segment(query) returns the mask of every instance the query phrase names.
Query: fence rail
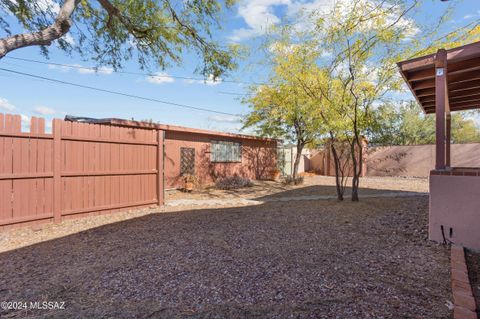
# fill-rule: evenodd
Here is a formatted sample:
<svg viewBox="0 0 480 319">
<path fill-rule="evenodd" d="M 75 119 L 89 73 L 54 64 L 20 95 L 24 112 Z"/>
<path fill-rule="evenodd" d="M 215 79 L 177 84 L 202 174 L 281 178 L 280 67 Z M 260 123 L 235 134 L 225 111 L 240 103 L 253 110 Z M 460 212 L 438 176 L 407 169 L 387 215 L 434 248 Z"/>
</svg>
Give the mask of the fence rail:
<svg viewBox="0 0 480 319">
<path fill-rule="evenodd" d="M 45 132 L 45 119 L 32 117 L 30 124 L 30 132 L 22 132 L 20 115 L 0 114 L 0 226 L 44 220 L 52 220 L 59 221 L 68 216 L 118 210 L 154 204 L 162 205 L 164 200 L 163 191 L 163 154 L 164 132 L 153 129 L 120 127 L 116 126 L 70 122 L 57 119 L 53 120 L 51 135 Z"/>
</svg>

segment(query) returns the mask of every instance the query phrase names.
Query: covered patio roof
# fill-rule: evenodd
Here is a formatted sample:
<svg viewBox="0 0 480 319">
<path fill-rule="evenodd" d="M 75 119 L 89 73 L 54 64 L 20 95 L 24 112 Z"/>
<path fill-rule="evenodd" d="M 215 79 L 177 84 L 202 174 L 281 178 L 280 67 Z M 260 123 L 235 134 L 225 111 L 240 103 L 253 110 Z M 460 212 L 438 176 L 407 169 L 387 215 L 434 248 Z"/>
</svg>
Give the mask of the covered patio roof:
<svg viewBox="0 0 480 319">
<path fill-rule="evenodd" d="M 399 62 L 398 66 L 402 75 L 416 99 L 423 109 L 427 114 L 436 112 L 436 97 L 438 94 L 438 87 L 436 91 L 436 78 L 445 74 L 446 90 L 444 90 L 446 99 L 445 104 L 445 112 L 467 110 L 480 108 L 480 41 L 467 45 L 447 50 L 441 49 L 435 54 L 428 55 L 421 57 Z"/>
</svg>

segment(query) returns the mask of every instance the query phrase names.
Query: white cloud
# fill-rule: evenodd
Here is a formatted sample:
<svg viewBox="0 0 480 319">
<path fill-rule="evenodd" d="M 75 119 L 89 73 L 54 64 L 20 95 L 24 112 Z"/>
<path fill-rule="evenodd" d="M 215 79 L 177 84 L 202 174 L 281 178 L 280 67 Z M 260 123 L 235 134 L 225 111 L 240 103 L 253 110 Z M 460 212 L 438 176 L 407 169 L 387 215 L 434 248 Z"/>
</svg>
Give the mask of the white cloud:
<svg viewBox="0 0 480 319">
<path fill-rule="evenodd" d="M 68 72 L 73 68 L 66 66 L 60 66 L 52 64 L 48 64 L 48 68 L 54 70 L 58 70 L 62 72 Z"/>
<path fill-rule="evenodd" d="M 38 106 L 34 108 L 34 112 L 35 112 L 42 115 L 52 115 L 56 113 L 54 109 L 49 107 L 43 106 Z"/>
<path fill-rule="evenodd" d="M 279 23 L 280 19 L 274 12 L 274 8 L 278 6 L 283 6 L 290 5 L 292 0 L 242 0 L 238 6 L 238 16 L 242 18 L 249 28 L 242 28 L 234 30 L 232 35 L 228 37 L 232 41 L 238 42 L 246 39 L 264 34 L 269 27 Z"/>
<path fill-rule="evenodd" d="M 309 17 L 310 13 L 325 14 L 330 11 L 337 5 L 341 12 L 347 13 L 351 8 L 352 4 L 350 0 L 315 0 L 311 1 L 307 0 L 242 0 L 238 6 L 238 16 L 242 18 L 247 26 L 233 30 L 228 39 L 234 42 L 239 42 L 249 38 L 263 35 L 271 26 L 279 24 L 285 18 L 293 23 L 297 31 L 308 30 L 312 28 L 312 21 Z M 408 37 L 415 35 L 419 30 L 412 19 L 403 17 L 398 23 L 398 27 L 405 28 Z M 375 0 L 363 0 L 364 4 L 360 3 L 361 8 L 374 7 L 378 6 Z M 398 16 L 395 11 L 387 18 L 387 22 L 393 22 Z M 385 4 L 385 10 L 390 11 L 392 9 Z M 365 25 L 364 28 L 368 28 L 371 26 Z M 284 17 L 279 16 L 280 11 Z M 282 10 L 275 10 L 279 8 Z"/>
<path fill-rule="evenodd" d="M 58 70 L 62 72 L 68 72 L 72 70 L 77 72 L 80 74 L 92 74 L 109 75 L 113 73 L 114 72 L 113 68 L 109 67 L 100 67 L 96 70 L 93 68 L 85 67 L 79 64 L 63 65 L 59 65 L 49 64 L 48 67 L 49 69 Z"/>
<path fill-rule="evenodd" d="M 211 86 L 214 86 L 219 84 L 222 83 L 222 79 L 220 78 L 216 78 L 214 81 L 214 77 L 211 73 L 206 80 L 199 80 L 191 79 L 185 80 L 185 83 L 192 84 L 203 84 Z"/>
<path fill-rule="evenodd" d="M 471 13 L 467 14 L 462 18 L 465 19 L 473 19 L 471 18 L 479 17 L 480 15 L 480 10 L 479 10 L 475 13 Z"/>
<path fill-rule="evenodd" d="M 90 68 L 83 68 L 81 65 L 77 64 L 76 64 L 72 66 L 74 66 L 76 71 L 81 74 L 94 74 L 95 72 L 95 70 Z M 71 67 L 70 69 L 72 69 Z"/>
<path fill-rule="evenodd" d="M 172 83 L 176 80 L 175 79 L 164 72 L 158 72 L 151 76 L 146 77 L 146 81 L 150 83 L 157 84 Z"/>
<path fill-rule="evenodd" d="M 46 12 L 50 11 L 53 13 L 58 14 L 60 10 L 60 5 L 54 1 L 52 0 L 37 0 L 36 3 L 36 4 L 41 11 Z"/>
<path fill-rule="evenodd" d="M 74 44 L 75 46 L 75 40 L 71 34 L 70 33 L 66 33 L 63 37 L 60 38 L 62 39 L 69 44 L 73 46 Z"/>
<path fill-rule="evenodd" d="M 84 68 L 80 65 L 76 64 L 78 65 L 74 65 L 78 67 L 77 69 L 78 73 L 83 74 L 94 74 L 109 75 L 113 73 L 113 68 L 109 67 L 99 67 L 97 70 L 89 68 Z"/>
<path fill-rule="evenodd" d="M 114 71 L 114 69 L 110 67 L 102 67 L 98 68 L 98 69 L 97 73 L 105 75 L 109 75 L 113 73 Z"/>
<path fill-rule="evenodd" d="M 27 3 L 32 9 L 35 8 L 32 4 L 36 5 L 36 8 L 41 11 L 46 13 L 47 12 L 51 12 L 55 14 L 58 14 L 60 10 L 60 5 L 56 2 L 53 0 L 38 0 L 29 4 L 27 1 Z M 16 0 L 11 0 L 11 1 L 14 5 L 18 6 L 18 1 Z"/>
<path fill-rule="evenodd" d="M 17 108 L 12 104 L 6 99 L 2 98 L 0 98 L 0 99 L 0 109 L 2 109 L 11 112 L 15 110 Z"/>
<path fill-rule="evenodd" d="M 240 118 L 236 116 L 222 115 L 212 115 L 214 116 L 209 116 L 208 119 L 209 121 L 221 123 L 240 123 Z"/>
</svg>

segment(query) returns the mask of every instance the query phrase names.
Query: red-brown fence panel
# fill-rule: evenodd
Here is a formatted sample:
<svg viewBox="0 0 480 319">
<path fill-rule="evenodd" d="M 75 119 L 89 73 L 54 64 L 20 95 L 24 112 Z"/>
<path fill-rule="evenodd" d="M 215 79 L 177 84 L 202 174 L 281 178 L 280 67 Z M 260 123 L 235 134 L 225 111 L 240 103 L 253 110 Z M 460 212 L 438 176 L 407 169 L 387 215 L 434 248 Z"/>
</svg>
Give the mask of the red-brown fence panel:
<svg viewBox="0 0 480 319">
<path fill-rule="evenodd" d="M 0 114 L 0 226 L 10 224 L 47 219 L 53 217 L 53 211 L 52 207 L 53 195 L 52 187 L 53 183 L 53 175 L 51 163 L 52 143 L 53 138 L 51 134 L 45 134 L 45 123 L 43 119 L 32 117 L 30 127 L 30 132 L 21 132 L 21 119 L 20 115 Z"/>
<path fill-rule="evenodd" d="M 21 132 L 21 116 L 0 113 L 0 226 L 5 225 L 55 218 L 56 221 L 85 214 L 110 212 L 133 207 L 154 204 L 163 204 L 163 135 L 152 129 L 134 128 L 54 120 L 52 134 L 45 134 L 45 119 L 31 117 L 30 133 Z"/>
</svg>

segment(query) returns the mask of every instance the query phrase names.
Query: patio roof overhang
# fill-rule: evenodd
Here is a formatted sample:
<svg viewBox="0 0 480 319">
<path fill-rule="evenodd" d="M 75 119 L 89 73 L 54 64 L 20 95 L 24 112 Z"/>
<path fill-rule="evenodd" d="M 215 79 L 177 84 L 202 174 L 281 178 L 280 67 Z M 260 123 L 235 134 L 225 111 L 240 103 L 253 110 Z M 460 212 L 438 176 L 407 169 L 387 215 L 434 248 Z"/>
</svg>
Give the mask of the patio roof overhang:
<svg viewBox="0 0 480 319">
<path fill-rule="evenodd" d="M 399 62 L 398 66 L 402 75 L 416 99 L 426 114 L 436 113 L 436 104 L 438 93 L 438 77 L 445 75 L 446 90 L 440 90 L 445 92 L 445 108 L 447 112 L 454 111 L 468 110 L 480 108 L 480 42 L 474 43 L 448 50 L 442 49 L 434 54 Z"/>
</svg>

